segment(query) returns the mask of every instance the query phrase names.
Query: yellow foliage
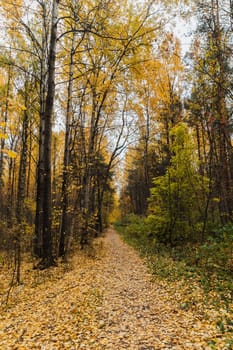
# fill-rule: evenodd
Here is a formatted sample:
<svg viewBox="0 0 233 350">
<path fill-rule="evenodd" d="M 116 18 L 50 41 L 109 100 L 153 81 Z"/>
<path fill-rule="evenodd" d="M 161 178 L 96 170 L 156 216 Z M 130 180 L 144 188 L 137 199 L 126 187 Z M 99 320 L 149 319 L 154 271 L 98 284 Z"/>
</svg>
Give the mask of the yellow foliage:
<svg viewBox="0 0 233 350">
<path fill-rule="evenodd" d="M 19 107 L 20 107 L 22 111 L 26 111 L 27 109 L 28 108 L 24 105 L 19 105 Z"/>
<path fill-rule="evenodd" d="M 0 132 L 0 138 L 2 139 L 6 139 L 9 137 L 4 133 Z"/>
<path fill-rule="evenodd" d="M 13 159 L 17 157 L 17 153 L 11 150 L 6 149 L 2 149 L 2 152 L 6 154 L 11 158 L 13 158 Z"/>
</svg>

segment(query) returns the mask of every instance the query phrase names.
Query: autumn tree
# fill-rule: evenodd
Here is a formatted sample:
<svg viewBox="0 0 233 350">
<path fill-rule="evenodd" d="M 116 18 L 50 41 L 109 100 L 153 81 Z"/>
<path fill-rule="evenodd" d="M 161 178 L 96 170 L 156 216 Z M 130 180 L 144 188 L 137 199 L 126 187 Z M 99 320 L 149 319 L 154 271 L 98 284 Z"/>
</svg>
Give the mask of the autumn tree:
<svg viewBox="0 0 233 350">
<path fill-rule="evenodd" d="M 46 96 L 45 105 L 45 109 L 42 121 L 42 134 L 40 134 L 41 141 L 39 146 L 42 148 L 41 153 L 44 167 L 40 169 L 38 175 L 41 179 L 42 184 L 41 189 L 42 215 L 42 257 L 43 259 L 40 264 L 40 268 L 44 268 L 50 266 L 54 263 L 53 260 L 52 243 L 51 220 L 52 203 L 51 198 L 51 157 L 52 135 L 52 116 L 54 103 L 55 89 L 55 72 L 56 50 L 57 35 L 58 15 L 58 10 L 59 0 L 54 0 L 52 4 L 51 27 L 48 55 L 48 75 Z"/>
<path fill-rule="evenodd" d="M 170 161 L 172 140 L 170 134 L 170 130 L 181 120 L 183 111 L 181 101 L 183 66 L 181 62 L 179 41 L 169 33 L 165 34 L 166 39 L 162 40 L 156 47 L 156 51 L 146 52 L 147 60 L 136 67 L 132 72 L 133 78 L 131 83 L 134 87 L 134 94 L 130 106 L 137 120 L 138 136 L 134 153 L 134 160 L 129 167 L 128 174 L 128 184 L 127 188 L 132 202 L 134 213 L 140 215 L 146 215 L 147 211 L 148 202 L 147 202 L 152 184 L 152 179 L 156 176 L 163 175 Z"/>
<path fill-rule="evenodd" d="M 154 178 L 150 199 L 150 215 L 148 220 L 153 221 L 158 230 L 157 233 L 162 241 L 166 241 L 172 244 L 177 240 L 190 239 L 200 239 L 199 225 L 204 224 L 202 223 L 203 213 L 203 205 L 205 202 L 205 195 L 203 195 L 208 189 L 206 182 L 197 174 L 196 167 L 198 159 L 195 154 L 195 143 L 193 143 L 193 137 L 186 124 L 180 123 L 169 132 L 173 138 L 173 143 L 171 147 L 171 161 L 169 166 L 167 167 L 165 175 Z"/>
<path fill-rule="evenodd" d="M 125 103 L 121 104 L 120 100 L 124 94 L 126 74 L 130 67 L 136 65 L 142 59 L 136 53 L 142 45 L 146 45 L 146 40 L 153 36 L 154 24 L 151 20 L 151 10 L 152 2 L 145 10 L 141 10 L 141 14 L 132 15 L 132 9 L 129 5 L 129 14 L 128 23 L 110 23 L 109 21 L 117 12 L 119 16 L 119 8 L 114 3 L 108 4 L 98 3 L 94 10 L 90 8 L 79 6 L 79 18 L 83 19 L 75 29 L 77 44 L 73 60 L 75 62 L 73 76 L 78 76 L 73 83 L 73 88 L 81 93 L 73 95 L 73 101 L 80 101 L 79 104 L 73 102 L 75 118 L 73 122 L 73 133 L 76 137 L 76 143 L 71 140 L 74 152 L 71 158 L 76 162 L 70 167 L 76 168 L 81 177 L 79 181 L 80 190 L 77 194 L 80 199 L 79 207 L 82 212 L 83 222 L 81 242 L 85 243 L 88 232 L 89 222 L 97 220 L 95 226 L 101 230 L 101 208 L 105 190 L 104 182 L 107 183 L 115 160 L 124 145 L 124 139 L 127 134 L 126 112 Z M 114 128 L 114 117 L 119 125 L 119 133 L 116 128 L 113 146 L 104 154 L 102 143 L 108 144 L 105 134 L 110 132 Z M 104 181 L 100 182 L 99 171 L 95 171 L 100 167 Z M 121 117 L 115 116 L 118 108 L 122 109 Z M 124 21 L 122 12 L 118 22 Z M 70 34 L 74 29 L 70 28 L 65 35 Z M 80 163 L 76 163 L 78 158 Z M 104 158 L 105 166 L 102 162 Z"/>
<path fill-rule="evenodd" d="M 229 3 L 218 1 L 214 1 L 206 3 L 199 2 L 199 6 L 202 10 L 199 20 L 198 36 L 195 43 L 195 52 L 193 53 L 195 68 L 193 89 L 191 101 L 191 115 L 195 116 L 191 122 L 195 125 L 198 143 L 198 150 L 199 158 L 202 164 L 200 169 L 202 173 L 207 173 L 212 182 L 211 187 L 211 198 L 218 198 L 218 201 L 212 202 L 212 206 L 218 206 L 219 215 L 221 223 L 223 224 L 231 220 L 232 206 L 232 150 L 230 124 L 230 103 L 231 99 L 230 84 L 231 75 L 229 63 L 230 57 L 229 43 L 230 23 L 227 13 L 229 8 Z"/>
<path fill-rule="evenodd" d="M 161 20 L 161 14 L 154 1 L 149 1 L 143 4 L 124 3 L 124 7 L 113 1 L 95 1 L 91 3 L 70 1 L 62 3 L 55 0 L 51 2 L 36 0 L 31 5 L 20 1 L 3 4 L 4 13 L 9 17 L 9 29 L 16 40 L 7 48 L 12 54 L 13 58 L 4 67 L 8 81 L 9 93 L 20 98 L 21 110 L 16 116 L 18 130 L 9 142 L 10 151 L 19 151 L 17 160 L 10 158 L 9 167 L 8 192 L 13 189 L 16 202 L 16 215 L 21 221 L 26 197 L 32 188 L 33 205 L 36 203 L 35 232 L 33 243 L 34 254 L 42 259 L 37 267 L 44 268 L 54 263 L 53 255 L 66 255 L 69 238 L 78 237 L 83 247 L 89 239 L 103 230 L 108 212 L 112 208 L 114 171 L 119 156 L 135 134 L 136 126 L 140 132 L 140 142 L 143 155 L 142 176 L 144 184 L 142 192 L 144 214 L 153 170 L 150 161 L 154 155 L 150 143 L 156 133 L 152 127 L 155 111 L 160 97 L 156 95 L 156 89 L 149 75 L 152 70 L 148 62 L 152 58 L 155 38 L 159 36 L 166 18 Z M 36 191 L 32 184 L 35 168 L 37 163 Z M 59 161 L 57 154 L 64 147 L 63 157 Z M 6 104 L 10 100 L 4 95 Z M 151 64 L 158 68 L 153 60 Z M 141 85 L 140 76 L 144 78 Z M 8 116 L 3 110 L 4 118 Z M 14 183 L 18 183 L 17 191 Z M 134 118 L 137 113 L 138 121 Z M 22 200 L 23 206 L 19 205 Z"/>
</svg>

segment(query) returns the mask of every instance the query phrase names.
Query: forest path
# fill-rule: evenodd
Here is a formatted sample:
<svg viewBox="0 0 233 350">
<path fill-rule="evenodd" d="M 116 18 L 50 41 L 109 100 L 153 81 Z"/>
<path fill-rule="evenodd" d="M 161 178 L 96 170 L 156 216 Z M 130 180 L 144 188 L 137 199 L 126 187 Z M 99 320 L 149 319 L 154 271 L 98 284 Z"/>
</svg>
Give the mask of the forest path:
<svg viewBox="0 0 233 350">
<path fill-rule="evenodd" d="M 176 290 L 171 292 L 170 287 L 166 282 L 152 281 L 152 277 L 143 261 L 135 251 L 121 240 L 119 236 L 113 229 L 109 229 L 103 238 L 97 240 L 98 253 L 94 256 L 88 256 L 84 254 L 78 254 L 74 258 L 72 268 L 64 267 L 55 268 L 40 272 L 26 269 L 23 273 L 24 284 L 14 288 L 11 292 L 7 307 L 2 306 L 0 317 L 0 350 L 7 350 L 59 350 L 63 349 L 70 350 L 120 350 L 199 349 L 210 349 L 206 343 L 216 335 L 216 328 L 196 310 L 182 310 L 180 306 L 180 291 Z M 3 303 L 6 293 L 1 293 Z"/>
<path fill-rule="evenodd" d="M 97 272 L 99 284 L 105 286 L 103 296 L 103 303 L 100 309 L 99 317 L 101 321 L 102 328 L 97 336 L 96 345 L 98 344 L 98 349 L 119 350 L 128 349 L 133 350 L 184 349 L 207 349 L 208 340 L 212 338 L 211 329 L 207 329 L 203 324 L 202 315 L 194 314 L 191 312 L 181 310 L 180 305 L 176 298 L 179 291 L 174 290 L 172 295 L 167 291 L 166 284 L 161 282 L 152 280 L 152 276 L 145 263 L 136 251 L 123 242 L 119 236 L 114 230 L 110 229 L 107 233 L 104 241 L 106 254 L 104 259 Z"/>
</svg>

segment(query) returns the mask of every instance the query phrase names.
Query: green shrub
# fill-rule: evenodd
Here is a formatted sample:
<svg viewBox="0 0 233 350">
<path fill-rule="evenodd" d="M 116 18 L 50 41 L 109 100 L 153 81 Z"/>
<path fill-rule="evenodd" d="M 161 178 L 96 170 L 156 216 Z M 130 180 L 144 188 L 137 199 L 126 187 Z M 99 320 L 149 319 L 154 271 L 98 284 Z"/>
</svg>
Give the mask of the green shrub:
<svg viewBox="0 0 233 350">
<path fill-rule="evenodd" d="M 146 218 L 134 215 L 130 215 L 125 217 L 121 223 L 114 224 L 116 228 L 121 234 L 122 232 L 123 237 L 128 243 L 132 245 L 145 254 L 149 251 L 155 251 L 157 242 L 156 239 L 155 234 L 152 229 L 153 228 L 150 222 L 148 222 Z"/>
<path fill-rule="evenodd" d="M 232 280 L 233 266 L 233 225 L 229 225 L 217 228 L 203 243 L 197 241 L 178 241 L 176 245 L 171 246 L 165 242 L 161 243 L 161 239 L 164 233 L 164 218 L 160 218 L 155 215 L 150 215 L 146 218 L 131 215 L 123 219 L 123 223 L 117 223 L 116 228 L 120 230 L 124 239 L 142 253 L 146 257 L 152 273 L 161 278 L 165 278 L 169 280 L 180 280 L 184 278 L 194 278 L 199 282 L 208 296 L 215 295 L 213 302 L 216 305 L 223 302 L 227 308 L 233 300 L 233 284 Z"/>
</svg>

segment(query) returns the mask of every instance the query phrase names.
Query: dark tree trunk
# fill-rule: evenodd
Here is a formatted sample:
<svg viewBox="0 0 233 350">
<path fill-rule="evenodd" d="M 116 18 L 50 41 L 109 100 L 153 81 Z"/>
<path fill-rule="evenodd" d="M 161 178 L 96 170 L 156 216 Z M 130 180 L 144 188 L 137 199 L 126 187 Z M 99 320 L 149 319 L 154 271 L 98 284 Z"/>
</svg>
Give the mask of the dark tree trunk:
<svg viewBox="0 0 233 350">
<path fill-rule="evenodd" d="M 22 135 L 22 146 L 20 160 L 19 168 L 18 185 L 17 197 L 16 208 L 16 217 L 18 225 L 18 233 L 16 238 L 15 236 L 16 245 L 15 250 L 16 258 L 15 262 L 17 267 L 16 272 L 16 279 L 17 283 L 20 283 L 21 263 L 21 238 L 22 224 L 24 217 L 24 211 L 26 191 L 26 184 L 27 178 L 26 180 L 27 169 L 28 147 L 28 135 L 29 121 L 27 108 L 24 114 L 23 118 Z M 27 80 L 25 83 L 25 107 L 28 108 L 27 87 Z"/>
<path fill-rule="evenodd" d="M 75 38 L 75 32 L 72 38 L 72 46 L 70 56 L 69 80 L 68 89 L 67 103 L 66 118 L 66 131 L 65 136 L 64 159 L 63 168 L 62 191 L 62 208 L 61 227 L 59 247 L 59 251 L 58 253 L 60 257 L 63 256 L 64 258 L 66 251 L 66 240 L 70 232 L 69 225 L 69 209 L 68 211 L 69 202 L 68 187 L 69 177 L 70 153 L 71 133 L 71 129 L 72 109 L 73 80 L 74 59 L 75 49 L 74 51 Z"/>
<path fill-rule="evenodd" d="M 46 93 L 48 89 L 46 64 L 47 60 L 47 48 L 48 34 L 46 20 L 47 22 L 46 16 L 47 16 L 45 4 L 41 2 L 42 11 L 43 29 L 42 27 L 43 33 L 40 63 L 40 120 L 39 143 L 39 151 L 37 167 L 37 179 L 36 202 L 35 229 L 35 233 L 33 241 L 33 251 L 34 255 L 38 257 L 42 257 L 42 224 L 43 202 L 43 198 L 42 194 L 43 190 L 43 180 L 44 168 L 43 149 L 45 133 L 45 105 Z"/>
<path fill-rule="evenodd" d="M 42 175 L 42 186 L 41 190 L 42 208 L 42 260 L 39 264 L 39 268 L 46 268 L 54 264 L 52 249 L 51 215 L 52 209 L 51 186 L 51 155 L 52 133 L 52 118 L 55 90 L 55 70 L 56 50 L 57 30 L 58 8 L 59 0 L 54 0 L 53 3 L 52 18 L 48 62 L 48 73 L 47 94 L 45 104 L 44 133 L 44 137 L 42 137 L 42 158 L 44 166 L 44 171 Z"/>
<path fill-rule="evenodd" d="M 26 193 L 26 186 L 27 178 L 26 180 L 27 170 L 28 146 L 29 124 L 28 112 L 27 109 L 24 112 L 23 120 L 22 133 L 22 146 L 20 160 L 19 168 L 18 185 L 17 201 L 16 208 L 16 215 L 18 223 L 22 223 L 22 216 L 24 212 L 24 205 Z M 28 106 L 27 95 L 27 81 L 25 84 L 25 105 L 26 109 Z"/>
</svg>

